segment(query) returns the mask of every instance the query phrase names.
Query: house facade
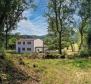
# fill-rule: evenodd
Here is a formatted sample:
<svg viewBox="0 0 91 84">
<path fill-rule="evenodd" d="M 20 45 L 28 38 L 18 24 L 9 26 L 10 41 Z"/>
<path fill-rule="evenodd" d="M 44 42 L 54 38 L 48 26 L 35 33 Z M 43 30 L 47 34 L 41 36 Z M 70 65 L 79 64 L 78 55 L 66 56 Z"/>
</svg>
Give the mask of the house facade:
<svg viewBox="0 0 91 84">
<path fill-rule="evenodd" d="M 40 39 L 20 39 L 16 41 L 16 52 L 21 53 L 27 53 L 36 52 L 43 51 L 43 45 L 44 45 L 42 40 Z"/>
</svg>

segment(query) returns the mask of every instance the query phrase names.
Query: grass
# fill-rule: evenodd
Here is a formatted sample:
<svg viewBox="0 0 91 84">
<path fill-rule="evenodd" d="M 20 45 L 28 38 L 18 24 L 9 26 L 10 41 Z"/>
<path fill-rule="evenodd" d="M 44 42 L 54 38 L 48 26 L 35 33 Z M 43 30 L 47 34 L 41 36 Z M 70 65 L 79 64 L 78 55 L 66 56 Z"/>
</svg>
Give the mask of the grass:
<svg viewBox="0 0 91 84">
<path fill-rule="evenodd" d="M 70 60 L 65 60 L 53 59 L 55 60 L 50 59 L 42 60 L 36 59 L 30 60 L 32 59 L 23 59 L 23 60 L 26 65 L 27 66 L 34 71 L 39 74 L 40 78 L 40 84 L 91 84 L 91 79 L 90 81 L 91 73 L 91 60 L 82 59 Z M 36 67 L 33 67 L 34 64 Z"/>
<path fill-rule="evenodd" d="M 21 70 L 25 72 L 30 76 L 30 80 L 28 80 L 22 83 L 23 84 L 23 83 L 26 84 L 91 84 L 91 60 L 89 59 L 30 59 L 27 57 L 26 57 L 22 54 L 13 54 L 7 53 L 6 58 L 8 60 L 12 61 L 15 65 L 16 66 L 21 69 Z M 24 62 L 20 65 L 19 63 L 20 58 L 23 59 L 20 61 Z M 20 57 L 22 56 L 22 58 Z M 31 82 L 32 81 L 34 82 Z"/>
</svg>

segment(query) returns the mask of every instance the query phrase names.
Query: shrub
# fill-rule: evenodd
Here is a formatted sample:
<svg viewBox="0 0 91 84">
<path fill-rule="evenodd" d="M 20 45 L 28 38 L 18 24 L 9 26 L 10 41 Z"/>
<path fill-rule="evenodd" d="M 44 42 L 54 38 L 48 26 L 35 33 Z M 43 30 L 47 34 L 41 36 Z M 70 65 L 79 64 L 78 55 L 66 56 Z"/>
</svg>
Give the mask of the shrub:
<svg viewBox="0 0 91 84">
<path fill-rule="evenodd" d="M 88 53 L 91 58 L 91 50 L 88 50 Z"/>
<path fill-rule="evenodd" d="M 19 59 L 19 64 L 21 65 L 25 65 L 25 63 L 24 63 L 22 58 Z"/>
<path fill-rule="evenodd" d="M 32 53 L 30 57 L 28 58 L 33 59 L 34 59 L 38 58 L 38 53 Z"/>
<path fill-rule="evenodd" d="M 22 56 L 26 57 L 30 57 L 31 55 L 31 53 L 23 53 Z"/>
<path fill-rule="evenodd" d="M 60 54 L 50 53 L 46 55 L 45 58 L 50 59 L 54 59 L 61 58 L 61 55 Z"/>
<path fill-rule="evenodd" d="M 80 53 L 80 57 L 84 57 L 82 58 L 87 57 L 89 56 L 89 54 L 87 50 L 81 50 Z"/>
<path fill-rule="evenodd" d="M 0 51 L 0 59 L 4 59 L 5 57 L 5 52 L 4 51 Z"/>
</svg>

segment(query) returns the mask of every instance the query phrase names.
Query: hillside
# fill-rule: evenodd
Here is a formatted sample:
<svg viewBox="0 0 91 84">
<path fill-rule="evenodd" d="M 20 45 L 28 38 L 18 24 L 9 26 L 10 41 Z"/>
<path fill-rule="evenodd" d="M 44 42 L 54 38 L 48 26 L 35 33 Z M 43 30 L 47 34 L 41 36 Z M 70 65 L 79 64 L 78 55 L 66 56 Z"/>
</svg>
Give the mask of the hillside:
<svg viewBox="0 0 91 84">
<path fill-rule="evenodd" d="M 30 39 L 28 38 L 38 39 L 36 38 L 40 39 L 44 39 L 47 35 L 40 36 L 34 35 L 15 35 L 11 34 L 7 36 L 9 36 L 10 37 L 19 38 L 23 38 Z"/>
<path fill-rule="evenodd" d="M 21 38 L 32 38 L 37 39 L 35 38 L 42 39 L 43 39 L 47 36 L 45 35 L 41 36 L 31 35 L 20 35 Z"/>
</svg>

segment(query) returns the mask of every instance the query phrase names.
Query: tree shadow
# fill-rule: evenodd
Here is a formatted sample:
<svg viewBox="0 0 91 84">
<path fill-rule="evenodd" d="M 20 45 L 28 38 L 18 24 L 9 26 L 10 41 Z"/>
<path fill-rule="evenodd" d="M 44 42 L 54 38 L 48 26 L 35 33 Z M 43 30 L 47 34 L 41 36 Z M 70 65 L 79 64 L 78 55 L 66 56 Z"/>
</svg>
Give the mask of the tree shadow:
<svg viewBox="0 0 91 84">
<path fill-rule="evenodd" d="M 0 59 L 0 75 L 1 73 L 0 78 L 0 84 L 18 84 L 22 84 L 22 82 L 28 80 L 30 77 L 18 67 L 16 67 L 16 66 L 12 61 L 5 59 Z M 6 82 L 7 82 L 8 83 L 6 83 Z"/>
</svg>

